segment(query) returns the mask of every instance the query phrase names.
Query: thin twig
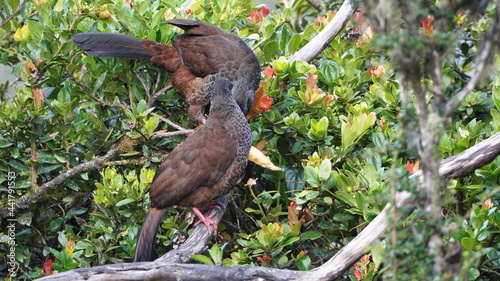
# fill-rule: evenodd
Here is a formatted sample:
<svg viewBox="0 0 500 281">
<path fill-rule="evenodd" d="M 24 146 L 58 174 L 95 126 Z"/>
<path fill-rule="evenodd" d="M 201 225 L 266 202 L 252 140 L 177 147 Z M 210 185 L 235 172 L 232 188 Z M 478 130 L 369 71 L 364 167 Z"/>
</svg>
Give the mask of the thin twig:
<svg viewBox="0 0 500 281">
<path fill-rule="evenodd" d="M 159 133 L 154 133 L 152 137 L 153 139 L 164 138 L 179 135 L 187 135 L 195 131 L 192 129 L 188 129 L 186 130 L 180 130 L 171 132 Z"/>
<path fill-rule="evenodd" d="M 324 9 L 323 8 L 322 4 L 313 0 L 306 0 L 309 4 L 319 12 L 320 12 Z"/>
<path fill-rule="evenodd" d="M 117 103 L 111 104 L 107 103 L 98 97 L 89 90 L 86 86 L 81 83 L 77 81 L 74 82 L 81 87 L 96 101 L 102 105 L 107 107 L 124 108 L 131 109 L 131 106 L 127 104 L 123 103 Z M 153 112 L 150 112 L 149 115 L 155 116 L 159 118 L 162 121 L 173 127 L 178 130 L 183 131 L 184 131 L 188 130 L 168 119 Z"/>
<path fill-rule="evenodd" d="M 149 87 L 148 88 L 144 80 L 145 79 L 142 79 L 135 70 L 136 69 L 131 68 L 131 71 L 134 76 L 141 82 L 142 86 L 145 91 L 149 95 L 150 90 Z"/>
<path fill-rule="evenodd" d="M 12 20 L 12 19 L 21 9 L 24 5 L 26 3 L 22 2 L 24 3 L 20 3 L 17 8 L 13 13 L 13 14 L 8 17 L 4 22 L 0 23 L 0 28 L 2 27 L 11 20 Z"/>
<path fill-rule="evenodd" d="M 173 89 L 173 86 L 170 84 L 169 84 L 155 93 L 150 97 L 150 101 L 148 103 L 148 108 L 152 107 L 154 103 L 157 99 L 157 98 L 165 93 L 165 92 L 171 90 L 169 89 Z"/>
<path fill-rule="evenodd" d="M 157 114 L 153 112 L 151 112 L 150 115 L 158 117 L 160 120 L 164 122 L 178 130 L 183 131 L 185 131 L 188 130 L 179 125 L 162 116 Z"/>
</svg>

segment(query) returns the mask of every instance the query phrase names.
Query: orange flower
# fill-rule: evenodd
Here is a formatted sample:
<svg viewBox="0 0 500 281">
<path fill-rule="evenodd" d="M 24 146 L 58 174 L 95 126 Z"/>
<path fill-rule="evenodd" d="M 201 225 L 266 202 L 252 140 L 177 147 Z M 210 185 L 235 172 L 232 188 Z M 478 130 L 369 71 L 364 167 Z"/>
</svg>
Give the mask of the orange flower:
<svg viewBox="0 0 500 281">
<path fill-rule="evenodd" d="M 315 89 L 316 85 L 316 80 L 318 79 L 318 75 L 314 75 L 310 73 L 308 73 L 308 78 L 306 80 L 306 89 Z"/>
<path fill-rule="evenodd" d="M 267 17 L 268 16 L 270 12 L 270 8 L 266 7 L 267 6 L 262 6 L 261 9 L 261 13 L 263 17 Z"/>
<path fill-rule="evenodd" d="M 359 12 L 355 14 L 353 18 L 354 18 L 354 20 L 358 22 L 358 26 L 363 26 L 364 20 L 363 16 L 364 12 L 363 11 L 359 11 Z"/>
<path fill-rule="evenodd" d="M 45 94 L 43 93 L 41 89 L 32 89 L 32 93 L 35 105 L 38 110 L 42 109 L 45 98 Z"/>
<path fill-rule="evenodd" d="M 52 275 L 53 273 L 52 267 L 53 263 L 53 261 L 49 259 L 50 260 L 46 261 L 43 265 L 43 269 L 46 275 Z"/>
<path fill-rule="evenodd" d="M 360 279 L 363 279 L 364 275 L 362 271 L 358 265 L 356 264 L 354 264 L 355 271 L 355 275 L 358 279 L 362 280 Z"/>
<path fill-rule="evenodd" d="M 489 199 L 485 200 L 482 204 L 482 208 L 485 210 L 487 210 L 493 207 L 494 205 L 494 204 L 491 199 Z"/>
<path fill-rule="evenodd" d="M 263 112 L 267 112 L 270 111 L 270 108 L 273 102 L 273 99 L 267 96 L 268 95 L 263 95 L 259 100 L 259 110 Z"/>
<path fill-rule="evenodd" d="M 466 19 L 466 17 L 461 13 L 456 13 L 455 16 L 455 22 L 460 25 L 465 23 Z"/>
<path fill-rule="evenodd" d="M 270 111 L 270 108 L 274 100 L 268 96 L 264 94 L 264 91 L 262 87 L 259 87 L 255 94 L 255 100 L 246 117 L 248 120 L 263 112 L 267 112 Z"/>
<path fill-rule="evenodd" d="M 360 260 L 362 263 L 366 265 L 367 264 L 370 262 L 370 256 L 371 255 L 367 254 L 363 256 Z"/>
<path fill-rule="evenodd" d="M 256 183 L 258 179 L 257 178 L 253 179 L 255 178 L 249 178 L 247 182 L 247 185 L 250 186 L 256 185 Z"/>
<path fill-rule="evenodd" d="M 297 205 L 296 201 L 292 201 L 288 207 L 288 219 L 289 223 L 293 224 L 297 224 L 298 220 L 299 222 L 298 216 L 299 212 L 297 209 Z"/>
<path fill-rule="evenodd" d="M 264 69 L 264 74 L 268 81 L 272 78 L 275 73 L 276 75 L 276 69 L 272 67 L 268 66 Z"/>
<path fill-rule="evenodd" d="M 413 165 L 409 160 L 408 162 L 407 160 L 406 167 L 410 174 L 412 174 L 416 173 L 419 169 L 419 161 L 416 161 Z"/>
<path fill-rule="evenodd" d="M 318 26 L 322 26 L 324 24 L 326 20 L 326 16 L 318 16 L 315 20 L 313 24 L 313 25 Z"/>
<path fill-rule="evenodd" d="M 267 255 L 264 255 L 256 258 L 265 265 L 271 264 L 270 263 L 272 260 L 272 258 Z"/>
<path fill-rule="evenodd" d="M 248 20 L 251 22 L 249 23 L 254 23 L 261 22 L 263 18 L 268 16 L 270 12 L 270 10 L 268 7 L 262 6 L 264 7 L 261 7 L 260 11 L 254 11 L 250 12 L 250 17 L 249 15 Z"/>
<path fill-rule="evenodd" d="M 423 31 L 424 36 L 429 36 L 430 34 L 433 30 L 433 16 L 429 15 L 428 15 L 425 20 L 422 21 Z"/>
<path fill-rule="evenodd" d="M 376 77 L 377 78 L 381 77 L 384 73 L 385 75 L 385 70 L 384 66 L 381 65 L 377 67 L 372 67 L 367 69 L 367 72 L 369 72 L 369 74 Z"/>
<path fill-rule="evenodd" d="M 24 61 L 23 66 L 23 68 L 27 71 L 25 72 L 34 73 L 38 70 L 37 69 L 35 65 L 32 61 Z"/>
</svg>

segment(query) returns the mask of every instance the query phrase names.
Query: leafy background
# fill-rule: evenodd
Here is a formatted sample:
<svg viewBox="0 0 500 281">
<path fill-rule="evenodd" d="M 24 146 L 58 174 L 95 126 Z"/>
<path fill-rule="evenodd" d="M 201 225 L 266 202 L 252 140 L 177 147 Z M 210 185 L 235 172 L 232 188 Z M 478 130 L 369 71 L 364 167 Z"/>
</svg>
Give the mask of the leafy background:
<svg viewBox="0 0 500 281">
<path fill-rule="evenodd" d="M 291 1 L 286 9 L 281 3 L 274 9 L 255 7 L 251 1 L 99 1 L 1 1 L 0 54 L 2 64 L 13 67 L 13 73 L 23 80 L 16 87 L 16 97 L 0 100 L 0 181 L 2 185 L 0 208 L 4 210 L 10 206 L 8 183 L 15 182 L 14 196 L 17 200 L 66 170 L 105 154 L 116 143 L 127 137 L 119 156 L 98 169 L 91 169 L 67 180 L 29 204 L 28 209 L 16 210 L 16 259 L 20 264 L 17 278 L 28 279 L 81 267 L 132 261 L 135 243 L 149 202 L 147 188 L 164 156 L 183 140 L 183 135 L 154 139 L 154 131 L 174 129 L 149 113 L 153 111 L 188 129 L 195 126 L 187 117 L 185 105 L 176 90 L 167 91 L 151 106 L 152 96 L 168 83 L 168 77 L 147 63 L 120 59 L 85 56 L 72 42 L 71 35 L 82 32 L 112 32 L 165 42 L 181 31 L 162 22 L 171 18 L 194 18 L 217 25 L 242 37 L 258 56 L 263 70 L 261 85 L 265 95 L 260 113 L 250 120 L 255 145 L 265 152 L 284 172 L 270 171 L 250 164 L 246 178 L 258 179 L 255 185 L 241 183 L 234 194 L 217 236 L 207 254 L 194 257 L 200 262 L 233 266 L 262 266 L 306 270 L 319 266 L 355 237 L 381 210 L 389 199 L 390 192 L 402 187 L 414 192 L 417 200 L 422 197 L 415 184 L 406 179 L 418 163 L 415 136 L 404 136 L 402 126 L 416 119 L 412 109 L 402 108 L 394 68 L 384 50 L 388 45 L 397 48 L 398 39 L 381 42 L 375 33 L 372 38 L 362 13 L 356 14 L 342 33 L 312 62 L 288 62 L 288 58 L 313 38 L 333 17 L 341 2 L 327 1 L 325 10 L 317 11 L 305 1 Z M 498 158 L 468 177 L 449 181 L 442 191 L 442 222 L 438 226 L 445 230 L 444 242 L 460 249 L 460 279 L 493 280 L 499 271 L 498 215 L 500 162 Z M 395 226 L 397 234 L 378 244 L 344 276 L 353 280 L 389 279 L 395 275 L 400 280 L 427 280 L 432 258 L 425 245 L 433 229 L 426 224 L 423 210 L 417 208 L 409 217 Z M 449 120 L 440 146 L 443 158 L 457 154 L 500 130 L 500 81 L 493 71 L 467 98 Z M 474 69 L 473 58 L 493 13 L 490 6 L 482 17 L 470 18 L 456 13 L 452 30 L 471 40 L 454 40 L 453 63 L 444 64 L 449 97 L 461 89 Z M 189 235 L 191 219 L 184 209 L 169 208 L 162 224 L 156 250 L 158 255 L 180 244 Z M 0 250 L 6 261 L 9 251 L 7 221 L 2 219 Z M 7 278 L 7 265 L 2 263 L 0 277 Z M 129 104 L 130 108 L 114 107 L 110 104 Z M 4 94 L 8 87 L 7 81 L 0 89 Z M 23 7 L 9 20 L 21 3 Z"/>
</svg>

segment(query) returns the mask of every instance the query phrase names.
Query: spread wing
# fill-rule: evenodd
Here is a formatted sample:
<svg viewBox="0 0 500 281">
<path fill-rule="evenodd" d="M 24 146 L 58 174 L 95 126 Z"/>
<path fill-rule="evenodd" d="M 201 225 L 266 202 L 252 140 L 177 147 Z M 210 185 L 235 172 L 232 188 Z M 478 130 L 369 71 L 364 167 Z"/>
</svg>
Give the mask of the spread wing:
<svg viewBox="0 0 500 281">
<path fill-rule="evenodd" d="M 236 157 L 236 146 L 234 142 L 224 129 L 220 127 L 216 130 L 209 128 L 203 128 L 193 133 L 177 147 L 173 150 L 164 162 L 158 169 L 150 189 L 151 206 L 157 208 L 164 208 L 178 204 L 181 200 L 184 206 L 190 206 L 188 197 L 201 188 L 215 185 L 223 176 Z M 216 198 L 206 198 L 206 204 L 215 199 Z"/>
</svg>

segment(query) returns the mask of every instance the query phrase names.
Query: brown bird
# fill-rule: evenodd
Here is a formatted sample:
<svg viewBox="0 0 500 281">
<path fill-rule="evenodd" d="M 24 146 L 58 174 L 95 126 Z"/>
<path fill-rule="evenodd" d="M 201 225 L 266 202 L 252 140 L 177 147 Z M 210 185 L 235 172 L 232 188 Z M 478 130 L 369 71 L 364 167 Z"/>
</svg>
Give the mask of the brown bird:
<svg viewBox="0 0 500 281">
<path fill-rule="evenodd" d="M 196 20 L 180 19 L 173 19 L 165 22 L 183 29 L 186 33 L 176 36 L 172 41 L 173 46 L 149 40 L 144 40 L 130 36 L 106 33 L 82 33 L 74 35 L 72 39 L 77 46 L 89 54 L 98 57 L 114 57 L 148 61 L 161 69 L 171 73 L 171 84 L 179 90 L 189 105 L 188 113 L 191 120 L 202 124 L 205 119 L 205 109 L 210 101 L 209 97 L 213 83 L 216 77 L 225 77 L 232 81 L 234 96 L 244 115 L 248 112 L 254 101 L 254 95 L 260 80 L 260 69 L 259 62 L 254 53 L 240 37 L 214 26 Z"/>
<path fill-rule="evenodd" d="M 216 232 L 218 226 L 211 219 L 203 216 L 199 209 L 207 206 L 215 199 L 231 192 L 234 187 L 241 179 L 245 169 L 252 140 L 251 131 L 249 126 L 231 91 L 232 86 L 229 80 L 225 78 L 217 78 L 214 83 L 210 104 L 209 114 L 205 125 L 191 134 L 169 154 L 157 171 L 149 190 L 151 205 L 141 230 L 136 248 L 134 262 L 151 260 L 157 230 L 166 208 L 172 205 L 190 207 L 210 231 L 211 224 Z"/>
</svg>

